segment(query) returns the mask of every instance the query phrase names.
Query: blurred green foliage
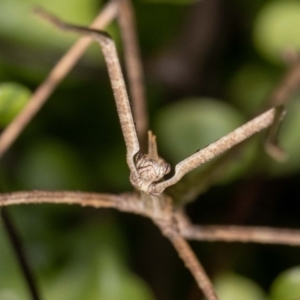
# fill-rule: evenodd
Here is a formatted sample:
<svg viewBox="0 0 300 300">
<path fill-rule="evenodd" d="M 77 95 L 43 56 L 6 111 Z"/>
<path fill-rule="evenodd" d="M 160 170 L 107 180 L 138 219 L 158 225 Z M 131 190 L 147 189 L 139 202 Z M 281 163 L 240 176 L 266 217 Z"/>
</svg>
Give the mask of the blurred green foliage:
<svg viewBox="0 0 300 300">
<path fill-rule="evenodd" d="M 22 300 L 20 299 L 28 300 L 30 299 L 25 282 L 20 272 L 18 264 L 13 253 L 13 249 L 10 245 L 3 227 L 1 222 L 0 224 L 0 244 L 1 248 L 0 265 L 1 265 L 0 272 L 0 299 L 7 300 L 11 299 Z"/>
<path fill-rule="evenodd" d="M 64 14 L 64 18 L 70 22 L 74 22 L 80 24 L 86 24 L 93 18 L 95 10 L 96 10 L 100 2 L 93 0 L 89 0 L 84 2 L 80 1 L 66 1 L 62 2 L 57 0 L 52 1 L 38 0 L 28 0 L 24 1 L 18 0 L 14 0 L 10 1 L 0 1 L 0 11 L 1 27 L 0 32 L 1 36 L 8 40 L 17 42 L 19 44 L 41 49 L 49 47 L 53 47 L 65 50 L 70 43 L 76 39 L 75 35 L 71 40 L 70 36 L 57 30 L 45 22 L 41 22 L 39 18 L 33 14 L 33 8 L 36 6 L 42 6 L 46 9 L 56 14 L 60 14 L 63 10 Z"/>
<path fill-rule="evenodd" d="M 216 291 L 221 300 L 265 300 L 266 296 L 263 290 L 253 281 L 247 278 L 237 274 L 231 273 L 223 273 L 218 276 L 215 280 L 215 285 Z"/>
<path fill-rule="evenodd" d="M 287 106 L 287 114 L 281 128 L 280 135 L 280 140 L 288 156 L 286 161 L 280 164 L 275 164 L 271 161 L 268 161 L 268 165 L 270 169 L 270 174 L 275 175 L 281 175 L 281 176 L 293 173 L 298 172 L 300 167 L 300 161 L 299 152 L 300 142 L 297 128 L 300 128 L 300 97 L 298 96 L 292 99 L 291 103 Z"/>
<path fill-rule="evenodd" d="M 298 29 L 300 25 L 300 5 L 299 1 L 270 1 L 269 3 L 263 6 L 256 19 L 253 34 L 254 43 L 257 48 L 266 58 L 275 62 L 282 63 L 282 55 L 285 50 L 293 49 L 299 52 L 300 48 L 300 38 L 298 33 Z"/>
<path fill-rule="evenodd" d="M 258 109 L 263 105 L 265 100 L 269 94 L 276 81 L 279 77 L 277 73 L 261 64 L 257 62 L 247 62 L 246 64 L 241 66 L 235 73 L 231 79 L 228 86 L 228 92 L 229 96 L 232 100 L 233 104 L 239 108 L 246 115 L 250 117 L 256 113 Z"/>
<path fill-rule="evenodd" d="M 241 114 L 232 107 L 224 102 L 208 98 L 193 98 L 188 99 L 184 99 L 159 111 L 157 118 L 157 133 L 161 138 L 160 145 L 164 152 L 168 152 L 171 160 L 174 163 L 181 161 L 193 153 L 220 138 L 244 123 L 245 119 Z"/>
<path fill-rule="evenodd" d="M 31 91 L 26 87 L 16 83 L 12 83 L 6 82 L 8 83 L 0 83 L 0 126 L 3 128 L 9 124 L 14 118 L 23 108 L 27 103 L 31 95 Z"/>
<path fill-rule="evenodd" d="M 161 4 L 178 5 L 185 5 L 192 4 L 196 2 L 196 0 L 142 0 L 146 3 L 157 3 Z"/>
<path fill-rule="evenodd" d="M 54 253 L 50 254 L 52 257 L 43 263 L 38 254 L 43 250 L 43 244 L 40 240 L 36 240 L 32 234 L 25 233 L 30 227 L 21 230 L 23 234 L 27 237 L 26 243 L 36 271 L 39 275 L 39 280 L 43 297 L 43 299 L 61 299 L 65 300 L 82 299 L 88 299 L 119 300 L 126 298 L 136 300 L 141 299 L 150 300 L 154 299 L 152 293 L 144 281 L 130 271 L 125 265 L 126 259 L 124 252 L 124 244 L 121 233 L 117 227 L 109 219 L 99 224 L 93 224 L 77 229 L 75 233 L 70 230 L 69 232 L 55 233 L 55 239 L 60 248 L 60 254 L 69 258 L 61 264 L 51 266 L 50 262 L 52 261 Z M 7 300 L 30 299 L 21 274 L 12 250 L 5 234 L 4 229 L 0 226 L 0 241 L 1 253 L 0 262 L 1 266 L 0 273 L 0 299 Z M 53 231 L 49 226 L 45 232 L 47 235 L 42 242 L 52 239 Z M 101 234 L 101 239 L 95 240 L 94 237 Z M 58 252 L 53 248 L 56 257 Z M 45 252 L 50 252 L 48 247 Z M 72 250 L 68 247 L 72 244 Z"/>
<path fill-rule="evenodd" d="M 260 111 L 286 69 L 282 59 L 282 51 L 291 48 L 299 49 L 299 1 L 247 0 L 220 1 L 166 0 L 139 0 L 134 2 L 146 80 L 151 125 L 158 137 L 158 144 L 163 156 L 174 164 L 232 130 Z M 199 294 L 194 295 L 190 288 L 194 283 L 189 274 L 185 274 L 172 250 L 166 248 L 150 224 L 113 213 L 63 206 L 46 205 L 9 208 L 24 243 L 24 247 L 42 290 L 43 299 L 103 299 L 107 300 L 128 299 L 159 299 L 199 299 Z M 115 193 L 131 190 L 125 158 L 125 148 L 106 71 L 100 49 L 95 44 L 85 57 L 64 81 L 1 161 L 0 178 L 3 191 L 42 189 L 65 189 Z M 280 165 L 263 154 L 260 136 L 251 140 L 219 180 L 224 186 L 215 187 L 190 209 L 194 222 L 259 224 L 299 228 L 299 172 L 300 168 L 299 143 L 300 98 L 297 94 L 289 105 L 287 115 L 279 137 L 290 159 Z M 33 5 L 39 5 L 74 23 L 88 25 L 102 7 L 102 1 L 0 0 L 0 124 L 3 129 L 27 102 L 30 96 L 77 36 L 61 32 L 30 13 Z M 217 274 L 216 285 L 222 300 L 233 299 L 261 300 L 272 285 L 269 299 L 276 300 L 292 291 L 290 280 L 293 270 L 282 274 L 272 283 L 275 277 L 283 270 L 300 263 L 298 251 L 271 248 L 262 251 L 260 247 L 247 251 L 242 261 L 244 267 L 237 266 L 236 259 L 245 250 L 237 247 L 228 256 L 223 254 L 222 247 L 217 243 L 215 253 L 209 245 L 202 244 L 197 251 L 206 266 Z M 29 299 L 27 290 L 2 224 L 0 224 L 0 300 Z M 160 78 L 161 69 L 155 66 L 160 57 L 172 60 L 173 56 L 187 61 L 191 59 L 188 46 L 198 44 L 198 40 L 203 41 L 194 53 L 202 57 L 193 60 L 189 68 L 177 70 L 174 65 L 166 84 Z M 172 84 L 172 78 L 186 78 L 193 66 L 195 86 L 179 89 L 178 83 Z M 120 54 L 122 50 L 120 35 L 115 22 L 107 28 L 116 41 Z M 205 11 L 211 22 L 199 23 L 201 10 Z M 215 7 L 206 8 L 213 2 Z M 214 36 L 211 27 L 217 30 Z M 209 44 L 210 36 L 215 40 Z"/>
<path fill-rule="evenodd" d="M 285 271 L 278 276 L 274 281 L 271 288 L 270 295 L 270 299 L 273 300 L 289 300 L 298 299 L 300 295 L 300 267 L 298 266 L 297 266 L 293 268 Z"/>
</svg>

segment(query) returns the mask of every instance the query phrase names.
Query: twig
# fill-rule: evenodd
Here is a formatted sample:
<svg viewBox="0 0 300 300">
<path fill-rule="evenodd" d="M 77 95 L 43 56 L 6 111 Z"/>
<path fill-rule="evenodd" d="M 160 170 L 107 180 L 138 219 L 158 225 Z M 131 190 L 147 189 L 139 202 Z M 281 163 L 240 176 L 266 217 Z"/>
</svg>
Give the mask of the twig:
<svg viewBox="0 0 300 300">
<path fill-rule="evenodd" d="M 279 130 L 282 123 L 282 121 L 285 109 L 284 106 L 280 106 L 276 108 L 276 113 L 274 117 L 274 121 L 272 125 L 270 127 L 266 136 L 265 142 L 264 145 L 265 151 L 274 159 L 278 161 L 285 161 L 287 157 L 287 155 L 283 149 L 279 146 L 278 139 Z"/>
<path fill-rule="evenodd" d="M 206 298 L 208 300 L 219 300 L 215 292 L 212 284 L 209 278 L 200 262 L 195 255 L 191 248 L 187 242 L 177 231 L 175 226 L 158 220 L 156 223 L 160 228 L 162 232 L 171 242 L 181 258 L 184 262 L 186 267 L 189 269 Z"/>
<path fill-rule="evenodd" d="M 148 128 L 148 116 L 146 107 L 146 103 L 144 85 L 144 77 L 139 49 L 138 45 L 135 21 L 132 4 L 127 0 L 117 0 L 119 5 L 119 12 L 118 17 L 123 43 L 126 67 L 129 81 L 129 90 L 132 103 L 133 115 L 136 125 L 137 132 L 142 150 L 146 148 L 146 135 Z"/>
<path fill-rule="evenodd" d="M 0 213 L 2 217 L 3 223 L 8 233 L 8 235 L 17 258 L 17 260 L 26 282 L 30 293 L 33 300 L 41 300 L 40 294 L 38 290 L 37 283 L 35 279 L 31 269 L 27 261 L 26 255 L 23 250 L 21 238 L 20 238 L 16 229 L 12 221 L 10 216 L 5 208 L 1 208 Z"/>
<path fill-rule="evenodd" d="M 83 37 L 73 45 L 70 49 L 61 59 L 53 69 L 43 83 L 39 86 L 30 99 L 27 105 L 5 129 L 0 137 L 0 158 L 4 154 L 35 115 L 46 101 L 58 84 L 59 84 L 72 68 L 83 54 L 92 40 L 90 37 Z M 105 27 L 108 24 L 114 19 L 117 14 L 117 2 L 111 1 L 104 7 L 91 26 L 99 28 Z"/>
<path fill-rule="evenodd" d="M 188 244 L 184 239 L 205 241 L 242 242 L 247 242 L 267 244 L 279 244 L 293 246 L 300 246 L 300 230 L 285 229 L 281 229 L 262 227 L 222 226 L 201 226 L 191 225 L 186 216 L 179 211 L 174 212 L 169 198 L 162 199 L 162 195 L 155 199 L 154 196 L 143 194 L 151 198 L 148 202 L 143 200 L 143 196 L 136 193 L 130 193 L 118 195 L 75 192 L 41 191 L 34 191 L 32 192 L 20 192 L 0 194 L 0 206 L 5 206 L 21 204 L 39 204 L 43 203 L 64 204 L 74 204 L 84 206 L 90 206 L 96 208 L 114 208 L 120 211 L 138 214 L 152 219 L 158 226 L 166 237 L 170 240 L 189 269 L 206 296 L 208 300 L 213 300 L 218 299 L 213 290 L 212 285 L 203 268 Z M 158 200 L 154 204 L 153 200 Z"/>
<path fill-rule="evenodd" d="M 287 229 L 275 228 L 261 227 L 229 226 L 216 226 L 212 225 L 206 226 L 201 226 L 189 225 L 184 227 L 181 231 L 182 236 L 190 240 L 208 241 L 215 242 L 236 242 L 251 243 L 272 244 L 276 244 L 292 246 L 300 246 L 300 230 Z"/>
<path fill-rule="evenodd" d="M 161 193 L 166 187 L 173 185 L 179 181 L 184 175 L 208 161 L 219 155 L 258 132 L 266 128 L 272 124 L 277 110 L 273 108 L 255 118 L 236 129 L 227 135 L 187 158 L 176 165 L 175 172 L 174 176 L 167 180 L 160 183 L 154 184 L 152 186 L 152 193 L 157 194 Z"/>
<path fill-rule="evenodd" d="M 184 238 L 179 235 L 174 236 L 168 238 L 172 243 L 174 247 L 177 251 L 179 255 L 184 262 L 186 266 L 190 271 L 193 275 L 198 285 L 202 291 L 205 296 L 207 300 L 217 300 L 219 299 L 216 294 L 213 287 L 212 283 L 200 262 L 197 258 L 192 250 L 189 245 Z"/>
<path fill-rule="evenodd" d="M 124 201 L 124 197 L 108 194 L 86 193 L 81 192 L 55 191 L 19 191 L 21 192 L 7 193 L 0 194 L 0 206 L 6 206 L 24 204 L 38 204 L 42 203 L 63 204 L 75 204 L 83 206 L 91 206 L 97 208 L 101 207 L 110 208 L 118 208 L 123 207 L 121 203 Z"/>
<path fill-rule="evenodd" d="M 126 89 L 123 75 L 114 42 L 109 35 L 105 32 L 69 24 L 62 21 L 53 15 L 41 9 L 35 11 L 45 19 L 54 25 L 63 30 L 74 32 L 90 36 L 98 42 L 102 50 L 107 67 L 114 95 L 122 131 L 126 146 L 127 153 L 126 157 L 128 166 L 134 176 L 138 176 L 134 160 L 134 157 L 140 149 L 134 122 L 131 111 L 130 103 Z"/>
<path fill-rule="evenodd" d="M 300 59 L 298 56 L 297 60 L 293 59 L 293 62 L 291 66 L 284 77 L 283 78 L 279 83 L 270 96 L 267 104 L 269 108 L 270 107 L 286 105 L 288 100 L 299 90 L 300 86 Z"/>
<path fill-rule="evenodd" d="M 153 218 L 153 207 L 149 206 L 141 200 L 141 195 L 138 193 L 125 193 L 118 195 L 97 193 L 64 191 L 21 191 L 17 192 L 0 194 L 0 207 L 5 206 L 25 204 L 43 204 L 45 203 L 58 204 L 79 205 L 83 207 L 87 206 L 95 208 L 113 208 L 125 212 L 137 214 Z"/>
<path fill-rule="evenodd" d="M 187 266 L 194 276 L 199 286 L 207 297 L 208 300 L 216 300 L 218 299 L 213 291 L 212 285 L 203 268 L 197 259 L 195 255 L 185 240 L 178 234 L 176 225 L 172 221 L 173 210 L 170 206 L 170 201 L 166 201 L 163 206 L 148 206 L 147 203 L 141 201 L 140 195 L 133 193 L 118 195 L 75 192 L 39 191 L 34 191 L 32 192 L 20 192 L 0 194 L 0 206 L 5 206 L 21 204 L 39 204 L 43 203 L 64 204 L 75 204 L 83 206 L 90 206 L 96 208 L 114 208 L 121 211 L 134 213 L 149 217 L 160 227 L 162 231 L 170 240 Z M 160 205 L 164 201 L 159 201 L 155 204 Z M 160 214 L 158 214 L 157 208 L 160 208 Z M 153 197 L 151 195 L 146 196 Z"/>
<path fill-rule="evenodd" d="M 292 51 L 289 58 L 290 66 L 286 74 L 280 81 L 271 94 L 267 102 L 267 107 L 277 107 L 279 108 L 285 106 L 296 92 L 300 89 L 300 59 L 298 54 Z M 273 158 L 278 161 L 283 161 L 288 157 L 284 151 L 278 144 L 277 137 L 279 129 L 281 122 L 280 112 L 278 110 L 278 115 L 275 117 L 273 125 L 270 128 L 267 134 L 265 142 L 265 149 L 268 154 Z"/>
</svg>

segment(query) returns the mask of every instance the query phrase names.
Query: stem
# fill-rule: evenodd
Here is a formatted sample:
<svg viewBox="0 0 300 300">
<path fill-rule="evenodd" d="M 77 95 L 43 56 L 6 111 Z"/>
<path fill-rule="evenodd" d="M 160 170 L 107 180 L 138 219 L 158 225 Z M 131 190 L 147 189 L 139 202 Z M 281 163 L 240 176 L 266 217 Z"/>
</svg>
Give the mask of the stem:
<svg viewBox="0 0 300 300">
<path fill-rule="evenodd" d="M 40 300 L 41 298 L 39 295 L 37 284 L 32 271 L 30 267 L 29 263 L 23 250 L 22 243 L 21 239 L 12 221 L 10 216 L 5 208 L 1 208 L 1 214 L 2 220 L 9 237 L 11 244 L 13 248 L 19 265 L 22 273 L 26 282 L 30 293 L 33 300 Z"/>
<path fill-rule="evenodd" d="M 300 230 L 287 229 L 260 227 L 231 226 L 199 226 L 187 225 L 181 230 L 182 236 L 190 240 L 208 241 L 215 242 L 238 242 L 249 243 L 272 244 L 276 244 L 292 246 L 300 246 Z"/>
<path fill-rule="evenodd" d="M 185 239 L 177 233 L 172 232 L 171 234 L 164 232 L 165 234 L 172 243 L 174 247 L 177 251 L 179 255 L 184 262 L 186 267 L 189 269 L 196 281 L 200 289 L 201 289 L 207 300 L 219 300 L 215 292 L 211 281 L 205 271 L 203 267 L 191 248 Z"/>
<path fill-rule="evenodd" d="M 121 196 L 106 194 L 89 193 L 81 192 L 57 191 L 34 191 L 30 192 L 26 191 L 19 191 L 21 192 L 7 193 L 0 194 L 0 206 L 6 206 L 24 204 L 39 204 L 43 203 L 62 204 L 75 204 L 83 206 L 91 206 L 95 208 L 103 207 L 106 208 L 117 208 L 126 210 L 126 200 L 125 196 L 119 195 Z"/>
<path fill-rule="evenodd" d="M 146 147 L 146 135 L 148 128 L 148 118 L 144 84 L 144 77 L 141 60 L 140 50 L 138 44 L 138 39 L 137 37 L 135 20 L 133 8 L 130 0 L 118 0 L 119 8 L 119 12 L 118 19 L 122 37 L 124 50 L 126 69 L 128 76 L 129 88 L 132 104 L 133 114 L 140 143 L 142 146 L 142 152 Z"/>
</svg>

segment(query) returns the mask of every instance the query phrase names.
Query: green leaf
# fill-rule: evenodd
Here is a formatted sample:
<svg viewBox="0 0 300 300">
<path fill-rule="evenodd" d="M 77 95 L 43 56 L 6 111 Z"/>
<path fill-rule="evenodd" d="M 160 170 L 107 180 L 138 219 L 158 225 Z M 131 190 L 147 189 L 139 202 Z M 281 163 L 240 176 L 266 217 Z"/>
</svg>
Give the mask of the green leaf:
<svg viewBox="0 0 300 300">
<path fill-rule="evenodd" d="M 215 281 L 215 286 L 216 292 L 220 300 L 265 300 L 266 298 L 264 291 L 253 281 L 243 276 L 237 274 L 231 273 L 225 273 L 218 276 Z M 283 300 L 285 299 L 280 299 Z"/>
<path fill-rule="evenodd" d="M 50 24 L 35 15 L 32 11 L 33 7 L 39 5 L 53 13 L 70 22 L 84 25 L 90 23 L 92 19 L 95 15 L 95 11 L 97 11 L 98 1 L 94 0 L 89 0 L 83 1 L 79 0 L 75 0 L 71 2 L 67 1 L 53 0 L 54 1 L 34 0 L 12 0 L 8 1 L 0 1 L 0 34 L 4 37 L 24 43 L 28 43 L 35 47 L 40 46 L 47 47 L 55 45 L 56 48 L 64 49 L 74 38 L 76 35 L 70 35 L 62 32 Z"/>
<path fill-rule="evenodd" d="M 295 300 L 300 298 L 300 266 L 299 266 L 292 268 L 285 271 L 278 276 L 274 281 L 271 287 L 270 294 L 270 299 L 273 300 Z"/>
<path fill-rule="evenodd" d="M 163 4 L 178 5 L 190 5 L 196 2 L 199 2 L 196 0 L 142 0 L 143 2 L 150 3 L 159 3 Z"/>
<path fill-rule="evenodd" d="M 9 124 L 20 111 L 21 111 L 28 101 L 31 95 L 30 90 L 26 87 L 20 84 L 11 82 L 0 83 L 0 127 L 4 127 Z"/>
<path fill-rule="evenodd" d="M 256 19 L 253 30 L 253 35 L 254 43 L 257 49 L 264 57 L 270 61 L 278 63 L 282 63 L 282 59 L 281 57 L 284 50 L 291 49 L 300 50 L 300 37 L 299 33 L 300 21 L 300 5 L 299 1 L 269 1 L 260 11 Z"/>
</svg>

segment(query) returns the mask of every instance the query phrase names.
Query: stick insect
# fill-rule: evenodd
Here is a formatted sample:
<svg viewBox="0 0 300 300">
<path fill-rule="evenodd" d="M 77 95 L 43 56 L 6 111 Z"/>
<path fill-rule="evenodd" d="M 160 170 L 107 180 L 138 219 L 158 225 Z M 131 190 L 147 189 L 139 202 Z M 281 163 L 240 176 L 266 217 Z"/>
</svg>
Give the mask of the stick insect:
<svg viewBox="0 0 300 300">
<path fill-rule="evenodd" d="M 143 152 L 143 141 L 147 127 L 138 120 L 136 114 L 132 111 L 115 45 L 111 37 L 104 31 L 72 25 L 64 22 L 42 9 L 35 9 L 37 13 L 60 29 L 91 37 L 99 44 L 102 50 L 109 74 L 118 114 L 127 152 L 126 160 L 131 173 L 130 180 L 137 192 L 118 195 L 69 192 L 48 192 L 44 191 L 26 192 L 19 192 L 0 195 L 0 206 L 30 203 L 61 203 L 78 204 L 83 206 L 104 207 L 112 207 L 121 211 L 139 214 L 150 218 L 161 230 L 162 234 L 169 239 L 202 290 L 207 300 L 219 300 L 210 280 L 200 262 L 187 242 L 187 239 L 202 240 L 238 241 L 275 244 L 300 245 L 300 231 L 278 229 L 247 227 L 236 227 L 196 226 L 191 223 L 182 211 L 174 208 L 171 197 L 164 193 L 165 189 L 179 182 L 183 176 L 208 161 L 230 149 L 256 133 L 270 127 L 270 133 L 267 139 L 268 149 L 273 148 L 272 153 L 278 153 L 277 148 L 276 134 L 278 125 L 282 120 L 285 111 L 282 105 L 272 108 L 261 114 L 222 138 L 183 160 L 176 165 L 174 175 L 165 181 L 164 176 L 170 172 L 171 168 L 169 164 L 158 155 L 155 136 L 149 131 L 148 136 L 148 153 Z M 123 11 L 120 7 L 130 8 L 129 3 L 124 0 L 110 2 L 114 5 L 118 3 L 120 16 Z M 7 148 L 11 141 L 6 143 L 0 137 L 0 150 Z M 5 131 L 2 136 L 8 137 Z M 121 23 L 125 21 L 120 18 Z M 142 117 L 142 121 L 147 122 Z"/>
<path fill-rule="evenodd" d="M 131 172 L 130 179 L 134 187 L 143 192 L 154 195 L 159 195 L 168 187 L 177 183 L 186 174 L 229 149 L 258 132 L 272 125 L 277 128 L 284 112 L 281 106 L 278 108 L 272 108 L 205 148 L 188 157 L 176 165 L 175 169 L 175 173 L 169 180 L 160 181 L 170 170 L 170 165 L 157 155 L 146 154 L 140 153 L 140 146 L 131 110 L 128 96 L 115 45 L 111 37 L 102 31 L 86 28 L 65 23 L 54 16 L 40 9 L 36 9 L 36 12 L 58 27 L 63 30 L 76 32 L 80 34 L 89 35 L 93 37 L 99 44 L 102 50 L 108 70 L 122 131 L 126 146 L 127 152 L 126 158 L 128 166 Z M 275 135 L 272 129 L 272 135 Z"/>
</svg>

